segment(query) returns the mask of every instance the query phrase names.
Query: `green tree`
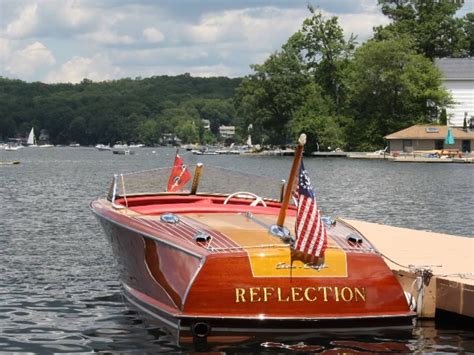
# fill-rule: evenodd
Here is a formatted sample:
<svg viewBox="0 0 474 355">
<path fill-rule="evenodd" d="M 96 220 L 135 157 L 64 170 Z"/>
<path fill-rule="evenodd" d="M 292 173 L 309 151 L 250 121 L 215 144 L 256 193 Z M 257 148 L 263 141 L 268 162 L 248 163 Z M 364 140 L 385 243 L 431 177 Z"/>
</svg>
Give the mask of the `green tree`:
<svg viewBox="0 0 474 355">
<path fill-rule="evenodd" d="M 212 133 L 216 135 L 219 133 L 219 126 L 224 125 L 229 125 L 233 122 L 235 115 L 235 109 L 233 104 L 231 100 L 222 100 L 213 99 L 209 100 L 200 100 L 197 104 L 197 108 L 201 119 L 205 119 L 210 121 L 210 128 Z"/>
<path fill-rule="evenodd" d="M 201 118 L 195 102 L 212 102 L 220 110 L 219 119 L 223 119 L 228 124 L 232 124 L 235 119 L 231 102 L 236 87 L 242 79 L 216 78 L 194 78 L 189 75 L 163 76 L 135 80 L 128 78 L 104 82 L 94 82 L 85 78 L 80 84 L 59 84 L 27 83 L 0 77 L 0 136 L 8 137 L 17 135 L 25 137 L 33 125 L 37 133 L 44 128 L 48 131 L 51 142 L 67 144 L 74 140 L 82 144 L 113 143 L 117 141 L 139 142 L 141 136 L 151 144 L 159 143 L 159 139 L 154 132 L 175 133 L 177 128 L 183 121 L 194 121 L 198 124 Z M 144 127 L 153 128 L 149 135 Z"/>
<path fill-rule="evenodd" d="M 463 20 L 455 17 L 456 11 L 462 7 L 464 1 L 432 0 L 378 0 L 379 5 L 381 5 L 382 13 L 390 18 L 393 21 L 388 25 L 374 28 L 374 38 L 379 41 L 389 39 L 410 38 L 417 52 L 432 60 L 437 57 L 460 57 L 469 56 L 468 52 L 469 40 L 466 36 L 463 30 Z"/>
<path fill-rule="evenodd" d="M 443 107 L 440 114 L 439 119 L 439 124 L 443 125 L 447 125 L 448 124 L 448 120 L 446 108 Z"/>
<path fill-rule="evenodd" d="M 468 45 L 468 56 L 473 57 L 474 57 L 474 12 L 473 12 L 466 14 L 466 15 L 463 19 L 463 28 L 465 35 L 466 38 L 469 44 Z"/>
<path fill-rule="evenodd" d="M 15 133 L 16 127 L 15 121 L 14 121 L 12 117 L 4 116 L 0 119 L 0 139 L 5 140 L 8 138 L 13 137 Z"/>
<path fill-rule="evenodd" d="M 176 129 L 176 133 L 178 137 L 182 140 L 183 143 L 195 143 L 199 141 L 199 139 L 198 128 L 194 122 L 186 121 L 181 123 L 180 123 Z"/>
<path fill-rule="evenodd" d="M 432 109 L 438 107 L 445 107 L 450 101 L 449 95 L 445 89 L 441 88 L 441 75 L 438 69 L 426 58 L 416 53 L 407 40 L 390 40 L 381 42 L 370 41 L 357 49 L 353 60 L 348 68 L 346 78 L 350 96 L 350 113 L 354 118 L 354 123 L 350 133 L 350 149 L 373 149 L 383 146 L 383 136 L 416 123 L 428 122 L 434 117 Z M 435 105 L 426 105 L 430 101 Z"/>
<path fill-rule="evenodd" d="M 251 66 L 255 73 L 244 79 L 236 92 L 236 103 L 241 126 L 239 132 L 244 136 L 249 123 L 253 125 L 252 135 L 254 141 L 277 144 L 282 144 L 293 140 L 303 131 L 309 136 L 307 150 L 317 149 L 318 144 L 325 146 L 344 146 L 345 140 L 344 123 L 348 120 L 342 115 L 346 94 L 343 76 L 355 46 L 355 37 L 351 35 L 347 41 L 344 37 L 343 29 L 339 26 L 337 17 L 326 18 L 319 12 L 309 5 L 310 16 L 303 22 L 301 30 L 292 35 L 279 52 L 273 54 L 261 65 Z"/>
<path fill-rule="evenodd" d="M 73 119 L 69 124 L 68 130 L 70 133 L 70 139 L 72 142 L 76 142 L 82 144 L 87 144 L 87 137 L 85 137 L 84 132 L 86 131 L 87 127 L 87 123 L 85 119 L 81 116 L 78 116 Z"/>
<path fill-rule="evenodd" d="M 255 73 L 245 78 L 237 89 L 235 98 L 239 116 L 244 117 L 243 126 L 253 125 L 253 133 L 257 142 L 265 138 L 267 143 L 278 144 L 286 143 L 290 138 L 288 124 L 298 108 L 304 101 L 302 91 L 305 86 L 310 83 L 310 79 L 303 64 L 299 53 L 292 48 L 286 48 L 280 52 L 274 53 L 262 64 L 251 66 Z"/>
<path fill-rule="evenodd" d="M 138 136 L 137 141 L 141 142 L 146 145 L 151 146 L 155 146 L 153 145 L 159 144 L 162 132 L 160 131 L 158 123 L 153 119 L 148 119 L 142 122 L 141 122 L 137 130 Z"/>
<path fill-rule="evenodd" d="M 323 91 L 318 84 L 312 83 L 305 87 L 304 92 L 305 101 L 295 113 L 290 125 L 293 133 L 294 137 L 298 137 L 302 133 L 306 133 L 308 138 L 305 148 L 306 152 L 310 152 L 320 150 L 327 150 L 328 147 L 344 147 L 346 142 L 344 131 L 339 121 L 343 117 L 336 117 L 331 114 L 331 106 L 327 99 L 322 96 Z"/>
<path fill-rule="evenodd" d="M 321 12 L 316 11 L 312 6 L 308 6 L 311 16 L 304 20 L 301 30 L 294 34 L 285 46 L 289 47 L 293 47 L 300 51 L 309 71 L 314 78 L 315 82 L 321 86 L 326 94 L 330 96 L 335 104 L 336 111 L 344 99 L 343 70 L 347 65 L 356 45 L 356 37 L 351 34 L 348 40 L 345 39 L 343 30 L 338 22 L 338 18 L 334 16 L 329 18 L 324 17 Z"/>
</svg>

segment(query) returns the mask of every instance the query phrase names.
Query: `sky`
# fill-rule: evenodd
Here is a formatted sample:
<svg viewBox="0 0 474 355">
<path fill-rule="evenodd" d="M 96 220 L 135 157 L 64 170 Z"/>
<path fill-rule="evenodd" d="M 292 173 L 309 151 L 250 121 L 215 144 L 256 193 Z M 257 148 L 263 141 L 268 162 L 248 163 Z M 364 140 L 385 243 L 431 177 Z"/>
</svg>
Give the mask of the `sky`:
<svg viewBox="0 0 474 355">
<path fill-rule="evenodd" d="M 217 76 L 240 77 L 251 73 L 250 65 L 261 63 L 272 53 L 279 50 L 289 37 L 300 28 L 302 23 L 310 14 L 307 8 L 308 2 L 322 11 L 325 16 L 337 16 L 347 38 L 353 32 L 361 43 L 371 36 L 373 27 L 389 23 L 388 19 L 382 14 L 376 0 L 108 0 L 0 0 L 0 76 L 24 80 L 28 82 L 39 81 L 47 83 L 69 82 L 77 83 L 86 78 L 95 81 L 189 73 L 193 76 Z"/>
</svg>

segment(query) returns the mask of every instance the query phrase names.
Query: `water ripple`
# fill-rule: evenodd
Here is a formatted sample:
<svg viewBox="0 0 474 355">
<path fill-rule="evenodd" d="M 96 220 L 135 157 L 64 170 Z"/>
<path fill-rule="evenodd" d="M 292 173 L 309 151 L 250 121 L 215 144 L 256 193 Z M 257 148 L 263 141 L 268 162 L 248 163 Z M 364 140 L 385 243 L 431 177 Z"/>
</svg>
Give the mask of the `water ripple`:
<svg viewBox="0 0 474 355">
<path fill-rule="evenodd" d="M 97 222 L 89 210 L 89 202 L 105 193 L 113 173 L 143 170 L 171 165 L 174 149 L 157 149 L 158 154 L 152 154 L 150 149 L 142 149 L 134 156 L 117 156 L 87 148 L 52 148 L 51 150 L 24 149 L 6 157 L 0 150 L 0 160 L 21 160 L 20 166 L 0 166 L 0 213 L 2 224 L 0 231 L 0 352 L 56 353 L 93 352 L 177 352 L 191 348 L 177 345 L 173 335 L 141 313 L 137 313 L 123 298 L 112 253 Z M 469 236 L 474 234 L 472 210 L 474 176 L 472 166 L 452 164 L 397 164 L 386 162 L 337 159 L 307 159 L 305 163 L 316 189 L 319 204 L 328 214 L 399 226 Z M 463 352 L 474 351 L 474 332 L 466 329 L 443 329 L 433 323 L 420 323 L 412 331 L 392 333 L 388 330 L 363 334 L 352 333 L 343 335 L 321 334 L 295 339 L 250 339 L 248 343 L 211 345 L 206 350 L 240 352 L 283 352 L 288 351 L 325 352 Z M 201 156 L 202 162 L 286 180 L 291 161 L 289 157 L 241 157 Z M 196 156 L 186 155 L 189 164 L 197 162 Z"/>
</svg>

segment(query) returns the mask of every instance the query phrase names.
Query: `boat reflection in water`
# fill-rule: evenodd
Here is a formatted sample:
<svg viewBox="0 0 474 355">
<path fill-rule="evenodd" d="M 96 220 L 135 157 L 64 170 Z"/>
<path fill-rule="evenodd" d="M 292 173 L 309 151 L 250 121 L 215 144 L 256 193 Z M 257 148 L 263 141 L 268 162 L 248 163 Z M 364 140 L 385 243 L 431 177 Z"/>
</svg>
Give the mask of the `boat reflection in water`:
<svg viewBox="0 0 474 355">
<path fill-rule="evenodd" d="M 389 326 L 411 326 L 415 314 L 410 309 L 402 288 L 373 245 L 351 226 L 340 220 L 333 222 L 326 218 L 320 223 L 325 223 L 327 232 L 327 248 L 323 257 L 316 258 L 296 251 L 293 232 L 297 207 L 290 204 L 286 212 L 285 228 L 274 228 L 280 213 L 285 187 L 282 182 L 199 165 L 191 170 L 195 178 L 179 192 L 166 192 L 170 168 L 115 176 L 108 196 L 92 202 L 91 209 L 100 222 L 116 256 L 125 295 L 132 304 L 167 326 L 183 342 L 245 342 L 264 335 L 291 335 L 296 337 L 314 334 L 315 330 L 326 331 L 332 329 Z M 235 186 L 237 180 L 243 188 L 237 192 L 228 191 L 228 186 Z M 268 348 L 277 346 L 268 342 Z"/>
</svg>

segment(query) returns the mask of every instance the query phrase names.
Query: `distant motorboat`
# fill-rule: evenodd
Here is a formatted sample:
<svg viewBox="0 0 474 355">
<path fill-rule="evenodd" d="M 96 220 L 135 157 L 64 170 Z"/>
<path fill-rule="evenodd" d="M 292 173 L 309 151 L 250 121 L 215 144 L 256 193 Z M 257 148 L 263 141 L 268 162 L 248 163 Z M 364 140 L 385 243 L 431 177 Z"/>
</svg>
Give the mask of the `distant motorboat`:
<svg viewBox="0 0 474 355">
<path fill-rule="evenodd" d="M 3 150 L 8 151 L 17 151 L 23 148 L 23 146 L 15 144 L 9 144 L 3 148 L 5 149 Z"/>
<path fill-rule="evenodd" d="M 143 144 L 132 144 L 128 147 L 133 148 L 141 148 L 146 146 Z"/>
<path fill-rule="evenodd" d="M 69 144 L 69 147 L 80 147 L 80 144 L 78 143 L 73 143 Z"/>
<path fill-rule="evenodd" d="M 128 149 L 113 149 L 112 152 L 113 154 L 122 155 L 132 155 L 136 153 L 132 150 Z"/>
<path fill-rule="evenodd" d="M 207 147 L 202 147 L 199 149 L 195 149 L 191 150 L 192 153 L 196 155 L 218 155 L 219 153 L 214 149 L 215 150 L 210 150 L 209 147 L 205 146 Z"/>
<path fill-rule="evenodd" d="M 123 144 L 120 142 L 116 143 L 118 144 L 113 145 L 113 147 L 111 148 L 116 149 L 127 149 L 129 148 L 128 144 Z"/>
<path fill-rule="evenodd" d="M 40 148 L 51 148 L 55 146 L 51 144 L 43 144 L 38 146 Z"/>
<path fill-rule="evenodd" d="M 201 150 L 192 150 L 191 152 L 196 155 L 218 155 L 218 153 L 217 151 Z"/>
<path fill-rule="evenodd" d="M 216 151 L 218 154 L 231 155 L 239 155 L 242 151 L 243 147 L 241 146 L 236 146 L 233 142 L 228 148 L 224 149 L 220 149 Z"/>
<path fill-rule="evenodd" d="M 20 164 L 20 161 L 14 160 L 16 161 L 0 161 L 0 165 L 16 165 Z"/>
<path fill-rule="evenodd" d="M 379 150 L 372 152 L 366 153 L 366 155 L 371 156 L 385 156 L 385 155 L 387 151 L 388 147 L 388 146 L 384 148 L 386 149 Z"/>
<path fill-rule="evenodd" d="M 111 151 L 112 149 L 109 144 L 108 146 L 107 144 L 107 146 L 102 144 L 98 144 L 94 147 L 100 151 Z"/>
</svg>

